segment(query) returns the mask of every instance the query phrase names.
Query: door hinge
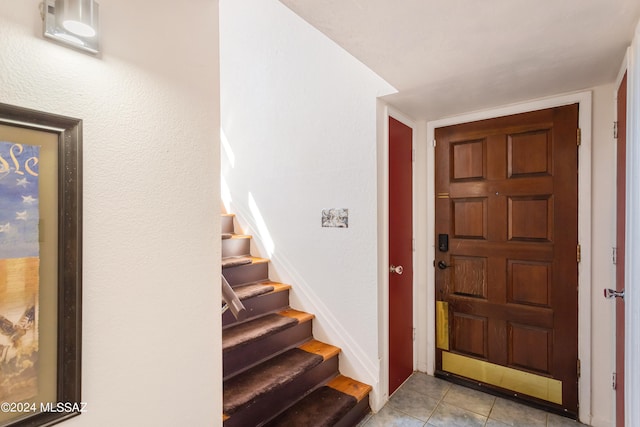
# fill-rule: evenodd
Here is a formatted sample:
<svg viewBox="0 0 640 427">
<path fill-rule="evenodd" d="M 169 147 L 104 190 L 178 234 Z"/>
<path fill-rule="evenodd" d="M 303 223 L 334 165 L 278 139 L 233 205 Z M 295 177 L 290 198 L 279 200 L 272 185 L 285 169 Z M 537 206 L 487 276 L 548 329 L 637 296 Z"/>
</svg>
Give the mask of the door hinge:
<svg viewBox="0 0 640 427">
<path fill-rule="evenodd" d="M 580 359 L 577 359 L 577 378 L 580 378 L 581 376 L 581 363 Z"/>
<path fill-rule="evenodd" d="M 414 253 L 416 249 L 415 248 L 415 238 L 412 238 L 412 250 Z"/>
<path fill-rule="evenodd" d="M 417 340 L 416 339 L 416 328 L 413 328 L 413 341 Z"/>
<path fill-rule="evenodd" d="M 614 121 L 613 128 L 613 134 L 614 139 L 617 139 L 618 137 L 618 121 Z"/>
<path fill-rule="evenodd" d="M 579 243 L 577 246 L 577 253 L 576 251 L 577 259 L 577 263 L 580 263 L 581 261 L 581 246 Z"/>
<path fill-rule="evenodd" d="M 581 129 L 579 128 L 577 128 L 577 146 L 580 146 L 581 144 Z"/>
<path fill-rule="evenodd" d="M 612 261 L 613 265 L 617 265 L 617 249 L 618 248 L 614 247 L 612 249 Z"/>
<path fill-rule="evenodd" d="M 412 153 L 411 156 L 412 158 L 411 157 L 412 162 L 415 162 L 415 149 L 412 149 Z"/>
<path fill-rule="evenodd" d="M 432 143 L 433 141 L 433 147 L 436 147 L 437 145 L 436 139 L 433 139 Z"/>
<path fill-rule="evenodd" d="M 617 373 L 613 372 L 615 373 L 612 373 L 612 388 L 613 390 L 617 390 Z"/>
</svg>

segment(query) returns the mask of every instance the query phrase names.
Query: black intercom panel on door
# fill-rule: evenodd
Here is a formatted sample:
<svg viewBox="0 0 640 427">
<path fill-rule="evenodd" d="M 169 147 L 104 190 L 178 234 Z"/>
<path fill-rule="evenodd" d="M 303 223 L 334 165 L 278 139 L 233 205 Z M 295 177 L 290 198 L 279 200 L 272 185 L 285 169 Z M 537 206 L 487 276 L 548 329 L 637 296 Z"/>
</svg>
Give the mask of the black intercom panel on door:
<svg viewBox="0 0 640 427">
<path fill-rule="evenodd" d="M 447 252 L 448 250 L 449 241 L 448 236 L 447 234 L 439 234 L 438 237 L 438 247 L 439 251 L 443 252 Z"/>
</svg>

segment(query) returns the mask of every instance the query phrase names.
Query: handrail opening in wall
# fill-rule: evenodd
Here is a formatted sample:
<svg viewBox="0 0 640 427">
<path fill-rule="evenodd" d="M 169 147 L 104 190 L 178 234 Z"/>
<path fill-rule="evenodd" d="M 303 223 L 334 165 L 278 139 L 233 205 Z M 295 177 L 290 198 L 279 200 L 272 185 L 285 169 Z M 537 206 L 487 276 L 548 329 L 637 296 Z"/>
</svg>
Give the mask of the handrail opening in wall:
<svg viewBox="0 0 640 427">
<path fill-rule="evenodd" d="M 222 309 L 222 314 L 226 313 L 226 310 L 230 309 L 232 313 L 237 320 L 243 320 L 246 316 L 246 309 L 231 286 L 229 284 L 224 275 L 221 275 L 222 295 L 224 302 Z"/>
</svg>

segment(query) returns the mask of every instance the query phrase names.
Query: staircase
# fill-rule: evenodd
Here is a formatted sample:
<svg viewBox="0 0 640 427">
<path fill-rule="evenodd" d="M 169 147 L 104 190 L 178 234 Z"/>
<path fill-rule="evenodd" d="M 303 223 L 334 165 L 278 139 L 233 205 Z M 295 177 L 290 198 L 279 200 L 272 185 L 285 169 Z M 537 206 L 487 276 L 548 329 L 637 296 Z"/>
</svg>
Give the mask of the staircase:
<svg viewBox="0 0 640 427">
<path fill-rule="evenodd" d="M 223 419 L 225 427 L 278 426 L 304 427 L 355 426 L 369 411 L 368 396 L 372 387 L 341 375 L 338 370 L 339 348 L 313 339 L 312 331 L 313 315 L 293 309 L 289 306 L 289 285 L 270 281 L 268 273 L 268 260 L 250 256 L 250 236 L 235 234 L 233 214 L 222 214 L 222 273 L 246 309 L 238 321 L 230 310 L 225 311 L 222 318 L 223 362 Z"/>
</svg>

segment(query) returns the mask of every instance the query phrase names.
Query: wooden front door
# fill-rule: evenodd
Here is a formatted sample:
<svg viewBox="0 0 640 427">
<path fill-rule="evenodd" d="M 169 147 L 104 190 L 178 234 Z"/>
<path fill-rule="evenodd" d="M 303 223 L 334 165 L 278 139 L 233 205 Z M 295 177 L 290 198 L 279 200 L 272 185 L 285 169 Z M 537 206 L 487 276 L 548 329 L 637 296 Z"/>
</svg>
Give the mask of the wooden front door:
<svg viewBox="0 0 640 427">
<path fill-rule="evenodd" d="M 389 290 L 389 396 L 413 373 L 413 260 L 412 239 L 413 235 L 412 206 L 412 129 L 390 116 L 389 124 Z"/>
<path fill-rule="evenodd" d="M 627 103 L 627 75 L 626 72 L 618 89 L 617 104 L 617 175 L 616 230 L 616 290 L 620 292 L 624 291 L 625 285 L 625 244 L 626 222 L 626 125 Z M 624 298 L 616 298 L 616 426 L 623 427 L 625 423 L 624 386 L 625 330 Z"/>
<path fill-rule="evenodd" d="M 578 408 L 577 268 L 578 258 L 577 226 L 578 138 L 578 104 L 436 129 L 436 221 L 436 278 L 437 348 L 436 355 L 437 373 L 491 388 L 577 416 Z"/>
</svg>

